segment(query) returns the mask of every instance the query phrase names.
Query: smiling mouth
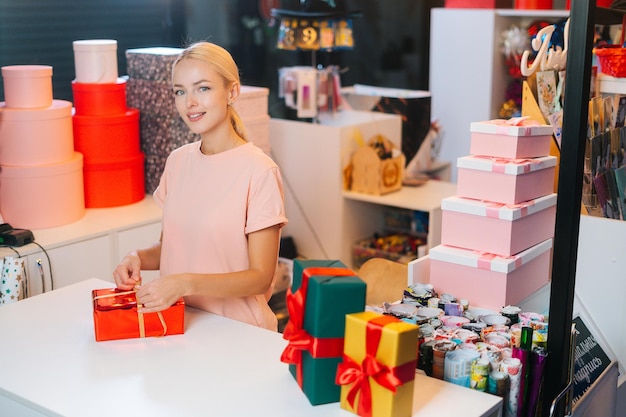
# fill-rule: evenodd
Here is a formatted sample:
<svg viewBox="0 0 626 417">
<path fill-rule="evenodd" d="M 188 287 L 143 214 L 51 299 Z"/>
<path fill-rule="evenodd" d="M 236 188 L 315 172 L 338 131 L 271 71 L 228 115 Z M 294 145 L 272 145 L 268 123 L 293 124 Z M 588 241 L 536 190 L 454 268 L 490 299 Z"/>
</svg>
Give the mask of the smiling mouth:
<svg viewBox="0 0 626 417">
<path fill-rule="evenodd" d="M 200 113 L 191 113 L 187 115 L 188 119 L 193 122 L 198 120 L 206 113 L 202 112 Z"/>
</svg>

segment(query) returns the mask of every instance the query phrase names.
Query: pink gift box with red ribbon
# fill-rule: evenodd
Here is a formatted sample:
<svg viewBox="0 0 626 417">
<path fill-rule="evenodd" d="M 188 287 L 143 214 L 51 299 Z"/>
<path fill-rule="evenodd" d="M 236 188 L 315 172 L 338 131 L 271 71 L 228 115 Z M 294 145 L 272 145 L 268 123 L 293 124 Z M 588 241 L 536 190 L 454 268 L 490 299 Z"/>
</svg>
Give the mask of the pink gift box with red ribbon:
<svg viewBox="0 0 626 417">
<path fill-rule="evenodd" d="M 471 155 L 457 158 L 457 194 L 462 197 L 510 204 L 514 204 L 535 199 L 552 193 L 554 185 L 554 175 L 557 158 L 552 156 L 521 159 L 510 159 Z"/>
<path fill-rule="evenodd" d="M 554 232 L 556 209 L 556 194 L 550 194 L 530 201 L 514 204 L 508 204 L 470 199 L 454 196 L 443 199 L 441 204 L 442 214 L 441 244 L 454 246 L 507 256 L 516 254 L 554 236 Z"/>
<path fill-rule="evenodd" d="M 551 125 L 542 125 L 535 121 L 524 117 L 505 119 L 496 119 L 489 121 L 470 123 L 470 154 L 515 159 L 549 156 L 553 130 Z"/>
<path fill-rule="evenodd" d="M 430 263 L 430 282 L 438 293 L 448 293 L 460 298 L 464 298 L 469 300 L 470 305 L 478 307 L 492 309 L 497 311 L 507 305 L 515 305 L 522 301 L 549 282 L 552 239 L 548 239 L 524 251 L 512 256 L 501 256 L 484 252 L 444 245 L 439 245 L 431 249 L 429 253 Z"/>
</svg>

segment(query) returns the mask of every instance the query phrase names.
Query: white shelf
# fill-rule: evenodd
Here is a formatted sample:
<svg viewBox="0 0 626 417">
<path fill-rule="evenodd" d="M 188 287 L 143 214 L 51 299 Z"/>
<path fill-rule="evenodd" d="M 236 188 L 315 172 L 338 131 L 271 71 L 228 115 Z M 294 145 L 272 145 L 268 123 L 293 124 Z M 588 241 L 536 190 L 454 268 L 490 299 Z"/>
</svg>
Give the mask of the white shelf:
<svg viewBox="0 0 626 417">
<path fill-rule="evenodd" d="M 600 73 L 598 74 L 599 90 L 601 93 L 616 94 L 626 94 L 626 78 L 619 77 L 615 77 Z"/>
<path fill-rule="evenodd" d="M 439 209 L 441 205 L 441 200 L 456 194 L 456 184 L 448 182 L 434 180 L 430 180 L 423 185 L 416 187 L 405 187 L 395 192 L 380 196 L 354 192 L 350 191 L 343 191 L 343 196 L 349 199 L 367 202 L 386 206 L 402 208 L 419 211 L 430 212 Z"/>
</svg>

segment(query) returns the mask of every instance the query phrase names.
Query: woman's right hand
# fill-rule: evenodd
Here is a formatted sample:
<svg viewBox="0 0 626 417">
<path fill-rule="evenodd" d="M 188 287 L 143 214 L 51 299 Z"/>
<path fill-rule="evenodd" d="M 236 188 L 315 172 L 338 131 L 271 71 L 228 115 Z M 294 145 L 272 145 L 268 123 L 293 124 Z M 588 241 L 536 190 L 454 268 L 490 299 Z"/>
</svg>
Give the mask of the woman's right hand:
<svg viewBox="0 0 626 417">
<path fill-rule="evenodd" d="M 113 272 L 113 277 L 115 281 L 117 288 L 126 291 L 134 289 L 137 286 L 141 284 L 141 260 L 136 251 L 133 251 L 124 257 L 120 263 Z"/>
</svg>

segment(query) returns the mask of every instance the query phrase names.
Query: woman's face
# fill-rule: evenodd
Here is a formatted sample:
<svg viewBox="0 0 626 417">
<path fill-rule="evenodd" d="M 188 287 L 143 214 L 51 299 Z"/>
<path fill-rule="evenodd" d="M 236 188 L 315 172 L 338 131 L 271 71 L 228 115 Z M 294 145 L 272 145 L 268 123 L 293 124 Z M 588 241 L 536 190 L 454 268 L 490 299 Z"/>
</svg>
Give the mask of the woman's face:
<svg viewBox="0 0 626 417">
<path fill-rule="evenodd" d="M 192 132 L 199 134 L 211 132 L 224 123 L 229 123 L 227 110 L 230 97 L 230 91 L 226 89 L 223 79 L 211 65 L 198 59 L 187 58 L 180 61 L 176 66 L 173 73 L 173 87 L 176 109 Z"/>
</svg>

